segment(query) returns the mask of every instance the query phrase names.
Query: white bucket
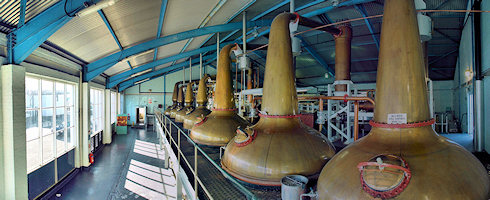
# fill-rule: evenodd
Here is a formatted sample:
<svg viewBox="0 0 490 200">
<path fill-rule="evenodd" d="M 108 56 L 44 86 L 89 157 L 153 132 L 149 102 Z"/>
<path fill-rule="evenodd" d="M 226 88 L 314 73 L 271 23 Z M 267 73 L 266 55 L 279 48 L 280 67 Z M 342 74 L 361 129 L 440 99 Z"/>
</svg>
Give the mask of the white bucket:
<svg viewBox="0 0 490 200">
<path fill-rule="evenodd" d="M 302 195 L 305 191 L 306 185 L 308 182 L 308 178 L 304 176 L 300 175 L 290 175 L 283 177 L 281 180 L 281 196 L 282 200 L 296 200 L 300 199 L 301 193 Z"/>
</svg>

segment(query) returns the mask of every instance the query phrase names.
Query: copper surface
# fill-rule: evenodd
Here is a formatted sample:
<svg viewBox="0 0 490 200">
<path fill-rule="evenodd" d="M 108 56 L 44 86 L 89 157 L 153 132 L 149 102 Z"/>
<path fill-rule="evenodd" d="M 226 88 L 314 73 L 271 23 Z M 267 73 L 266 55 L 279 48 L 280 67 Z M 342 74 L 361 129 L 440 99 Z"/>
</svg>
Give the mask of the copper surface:
<svg viewBox="0 0 490 200">
<path fill-rule="evenodd" d="M 192 113 L 190 113 L 184 117 L 184 128 L 187 129 L 191 129 L 198 120 L 198 117 L 202 118 L 208 115 L 208 114 L 212 112 L 206 108 L 207 98 L 207 88 L 206 83 L 209 77 L 208 75 L 204 75 L 199 82 L 196 100 L 198 106 L 197 107 Z"/>
<path fill-rule="evenodd" d="M 192 88 L 193 82 L 189 82 L 187 85 L 187 86 L 184 103 L 184 109 L 180 110 L 182 111 L 176 112 L 175 122 L 183 123 L 184 122 L 184 118 L 190 110 L 194 109 L 193 102 L 194 97 L 193 96 L 193 92 Z"/>
<path fill-rule="evenodd" d="M 237 127 L 245 127 L 249 125 L 248 122 L 236 114 L 232 85 L 230 65 L 231 65 L 230 52 L 235 45 L 229 44 L 222 48 L 220 52 L 217 70 L 216 87 L 214 97 L 214 108 L 218 110 L 213 111 L 207 116 L 207 120 L 199 126 L 195 126 L 192 128 L 190 136 L 193 141 L 199 144 L 203 144 L 211 146 L 224 146 L 234 137 Z"/>
<path fill-rule="evenodd" d="M 278 186 L 284 176 L 292 174 L 299 174 L 307 176 L 314 176 L 318 174 L 322 167 L 335 153 L 333 146 L 325 139 L 321 137 L 320 133 L 302 123 L 298 117 L 298 102 L 294 76 L 289 29 L 288 24 L 294 18 L 294 14 L 284 13 L 277 16 L 272 23 L 269 41 L 269 51 L 267 55 L 262 112 L 275 118 L 261 117 L 257 124 L 245 130 L 249 133 L 257 133 L 245 143 L 238 137 L 244 137 L 239 134 L 236 139 L 229 141 L 221 161 L 222 167 L 228 172 L 239 179 L 253 184 Z"/>
<path fill-rule="evenodd" d="M 338 27 L 341 31 L 340 35 L 335 36 L 335 80 L 350 80 L 351 53 L 352 29 L 349 25 L 343 25 Z M 335 88 L 336 91 L 346 91 L 348 86 L 344 85 L 336 85 Z"/>
<path fill-rule="evenodd" d="M 472 154 L 459 145 L 435 133 L 431 125 L 413 128 L 389 128 L 373 127 L 368 135 L 346 147 L 330 160 L 323 169 L 317 184 L 319 199 L 375 199 L 361 188 L 360 173 L 356 166 L 361 162 L 365 162 L 380 154 L 389 154 L 398 156 L 404 159 L 410 167 L 412 177 L 407 186 L 393 199 L 488 199 L 490 184 L 489 177 L 484 167 Z M 380 54 L 378 67 L 376 97 L 376 105 L 374 113 L 374 121 L 381 123 L 388 123 L 388 114 L 401 113 L 406 113 L 408 123 L 426 121 L 430 119 L 426 88 L 424 62 L 417 24 L 415 7 L 413 0 L 391 0 L 383 2 L 385 7 L 381 35 Z"/>
<path fill-rule="evenodd" d="M 170 118 L 174 118 L 176 117 L 176 113 L 180 111 L 184 108 L 184 104 L 183 87 L 185 86 L 180 86 L 179 89 L 177 97 L 177 105 L 174 109 L 170 111 Z"/>
<path fill-rule="evenodd" d="M 170 115 L 171 111 L 175 109 L 177 106 L 178 89 L 179 83 L 181 82 L 176 82 L 178 83 L 175 83 L 173 92 L 172 97 L 173 104 L 166 109 L 164 113 L 166 114 L 164 115 Z"/>
</svg>

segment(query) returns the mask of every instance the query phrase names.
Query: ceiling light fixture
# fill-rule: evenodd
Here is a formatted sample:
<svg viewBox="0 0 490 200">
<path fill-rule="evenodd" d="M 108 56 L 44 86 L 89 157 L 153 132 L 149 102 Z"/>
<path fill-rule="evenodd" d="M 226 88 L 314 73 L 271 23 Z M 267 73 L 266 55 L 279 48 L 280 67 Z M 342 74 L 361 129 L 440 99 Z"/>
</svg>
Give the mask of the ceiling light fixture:
<svg viewBox="0 0 490 200">
<path fill-rule="evenodd" d="M 110 6 L 114 5 L 118 0 L 103 0 L 88 7 L 82 10 L 76 14 L 78 17 L 82 17 L 90 14 L 93 13 L 97 12 L 97 11 Z"/>
</svg>

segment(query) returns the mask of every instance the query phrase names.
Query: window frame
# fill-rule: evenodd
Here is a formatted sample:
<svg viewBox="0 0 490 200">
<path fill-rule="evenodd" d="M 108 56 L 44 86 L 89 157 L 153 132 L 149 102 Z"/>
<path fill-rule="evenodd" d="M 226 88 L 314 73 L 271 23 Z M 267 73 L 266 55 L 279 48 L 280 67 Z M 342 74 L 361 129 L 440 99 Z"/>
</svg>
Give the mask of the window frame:
<svg viewBox="0 0 490 200">
<path fill-rule="evenodd" d="M 26 113 L 29 111 L 38 111 L 38 137 L 25 142 L 27 147 L 27 143 L 35 140 L 39 140 L 39 149 L 41 160 L 40 164 L 34 167 L 30 168 L 27 165 L 27 174 L 31 173 L 62 156 L 77 147 L 78 129 L 78 116 L 76 111 L 78 108 L 78 83 L 69 81 L 36 74 L 26 73 L 25 78 L 35 79 L 38 83 L 38 95 L 37 93 L 38 103 L 37 107 L 29 108 L 26 107 Z M 52 110 L 52 123 L 51 132 L 47 135 L 52 135 L 53 139 L 53 156 L 48 159 L 44 160 L 44 139 L 42 119 L 42 110 Z M 42 89 L 42 84 L 43 80 L 52 82 L 52 106 L 44 107 L 42 103 L 43 98 Z M 56 98 L 57 94 L 56 87 L 57 82 L 63 84 L 63 105 L 61 106 L 56 105 Z M 56 130 L 56 112 L 58 108 L 63 108 L 63 130 Z M 57 132 L 63 132 L 64 136 L 64 150 L 58 154 L 57 141 Z M 69 84 L 72 88 L 72 98 L 71 105 L 67 105 L 67 89 Z M 72 109 L 72 121 L 69 128 L 67 123 L 68 115 L 68 108 Z M 71 146 L 68 140 L 68 129 L 72 129 L 71 136 Z"/>
<path fill-rule="evenodd" d="M 104 112 L 105 114 L 104 107 L 105 101 L 104 94 L 104 90 L 96 87 L 90 87 L 90 95 L 89 104 L 93 111 L 92 110 L 91 112 L 89 108 L 90 113 L 89 118 L 90 118 L 90 122 L 91 128 L 89 125 L 90 131 L 90 137 L 92 137 L 97 134 L 103 131 L 104 129 Z M 94 120 L 92 120 L 92 115 L 96 114 L 94 115 L 96 115 Z M 98 126 L 97 125 L 97 123 L 100 123 L 100 126 Z M 95 104 L 92 100 L 96 101 Z M 94 121 L 94 124 L 92 124 L 92 121 Z M 101 129 L 96 128 L 98 127 Z M 91 96 L 93 95 L 94 97 Z"/>
</svg>

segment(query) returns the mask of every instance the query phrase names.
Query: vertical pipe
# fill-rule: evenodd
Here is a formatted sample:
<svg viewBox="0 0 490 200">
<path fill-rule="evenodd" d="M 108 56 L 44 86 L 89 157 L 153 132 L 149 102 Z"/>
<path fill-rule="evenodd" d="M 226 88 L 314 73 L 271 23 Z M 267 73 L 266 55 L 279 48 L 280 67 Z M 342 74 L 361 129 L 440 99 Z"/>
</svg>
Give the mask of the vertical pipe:
<svg viewBox="0 0 490 200">
<path fill-rule="evenodd" d="M 200 78 L 202 78 L 202 66 L 203 68 L 202 63 L 203 65 L 202 60 L 202 53 L 200 53 L 200 69 L 199 67 L 200 70 L 199 75 L 200 73 Z"/>
<path fill-rule="evenodd" d="M 343 25 L 338 28 L 342 31 L 340 35 L 335 35 L 335 80 L 350 80 L 351 51 L 352 31 L 351 26 Z M 347 85 L 335 85 L 335 91 L 347 91 Z"/>
<path fill-rule="evenodd" d="M 182 69 L 183 73 L 183 77 L 182 84 L 185 84 L 185 66 L 183 66 L 183 71 Z"/>
<path fill-rule="evenodd" d="M 474 19 L 475 49 L 475 53 L 474 57 L 475 61 L 475 75 L 474 102 L 475 108 L 474 106 L 475 112 L 474 111 L 475 119 L 475 126 L 476 130 L 475 132 L 474 143 L 475 151 L 480 152 L 483 150 L 482 143 L 483 138 L 482 136 L 483 132 L 482 121 L 483 123 L 482 116 L 482 76 L 481 71 L 482 73 L 481 58 L 481 13 L 474 13 Z M 481 0 L 476 0 L 474 3 L 474 10 L 481 10 Z"/>
<path fill-rule="evenodd" d="M 247 37 L 246 31 L 247 33 L 246 24 L 247 26 L 246 21 L 246 11 L 243 12 L 243 17 L 242 21 L 243 19 L 242 25 L 243 25 L 242 29 L 242 33 L 243 37 L 242 35 L 243 52 L 243 56 L 247 55 L 246 54 L 246 49 L 247 51 L 246 44 Z"/>
<path fill-rule="evenodd" d="M 358 140 L 359 124 L 358 117 L 359 119 L 359 103 L 360 102 L 356 101 L 354 103 L 354 141 Z"/>
<path fill-rule="evenodd" d="M 195 143 L 194 148 L 194 187 L 195 193 L 194 195 L 195 199 L 199 199 L 197 198 L 198 192 L 198 174 L 197 169 L 198 171 L 197 162 L 197 146 Z"/>
<path fill-rule="evenodd" d="M 192 79 L 192 60 L 193 59 L 189 58 L 189 66 L 190 70 L 189 77 L 189 83 Z"/>
<path fill-rule="evenodd" d="M 320 99 L 319 102 L 319 112 L 322 112 L 323 110 L 323 99 Z M 323 131 L 322 130 L 322 124 L 319 124 L 319 132 Z"/>
<path fill-rule="evenodd" d="M 295 12 L 295 0 L 290 0 L 290 12 L 293 13 Z"/>
<path fill-rule="evenodd" d="M 217 39 L 216 43 L 217 49 L 217 58 L 216 56 L 217 60 L 217 64 L 219 63 L 220 47 L 220 34 L 218 31 L 217 35 Z"/>
</svg>

